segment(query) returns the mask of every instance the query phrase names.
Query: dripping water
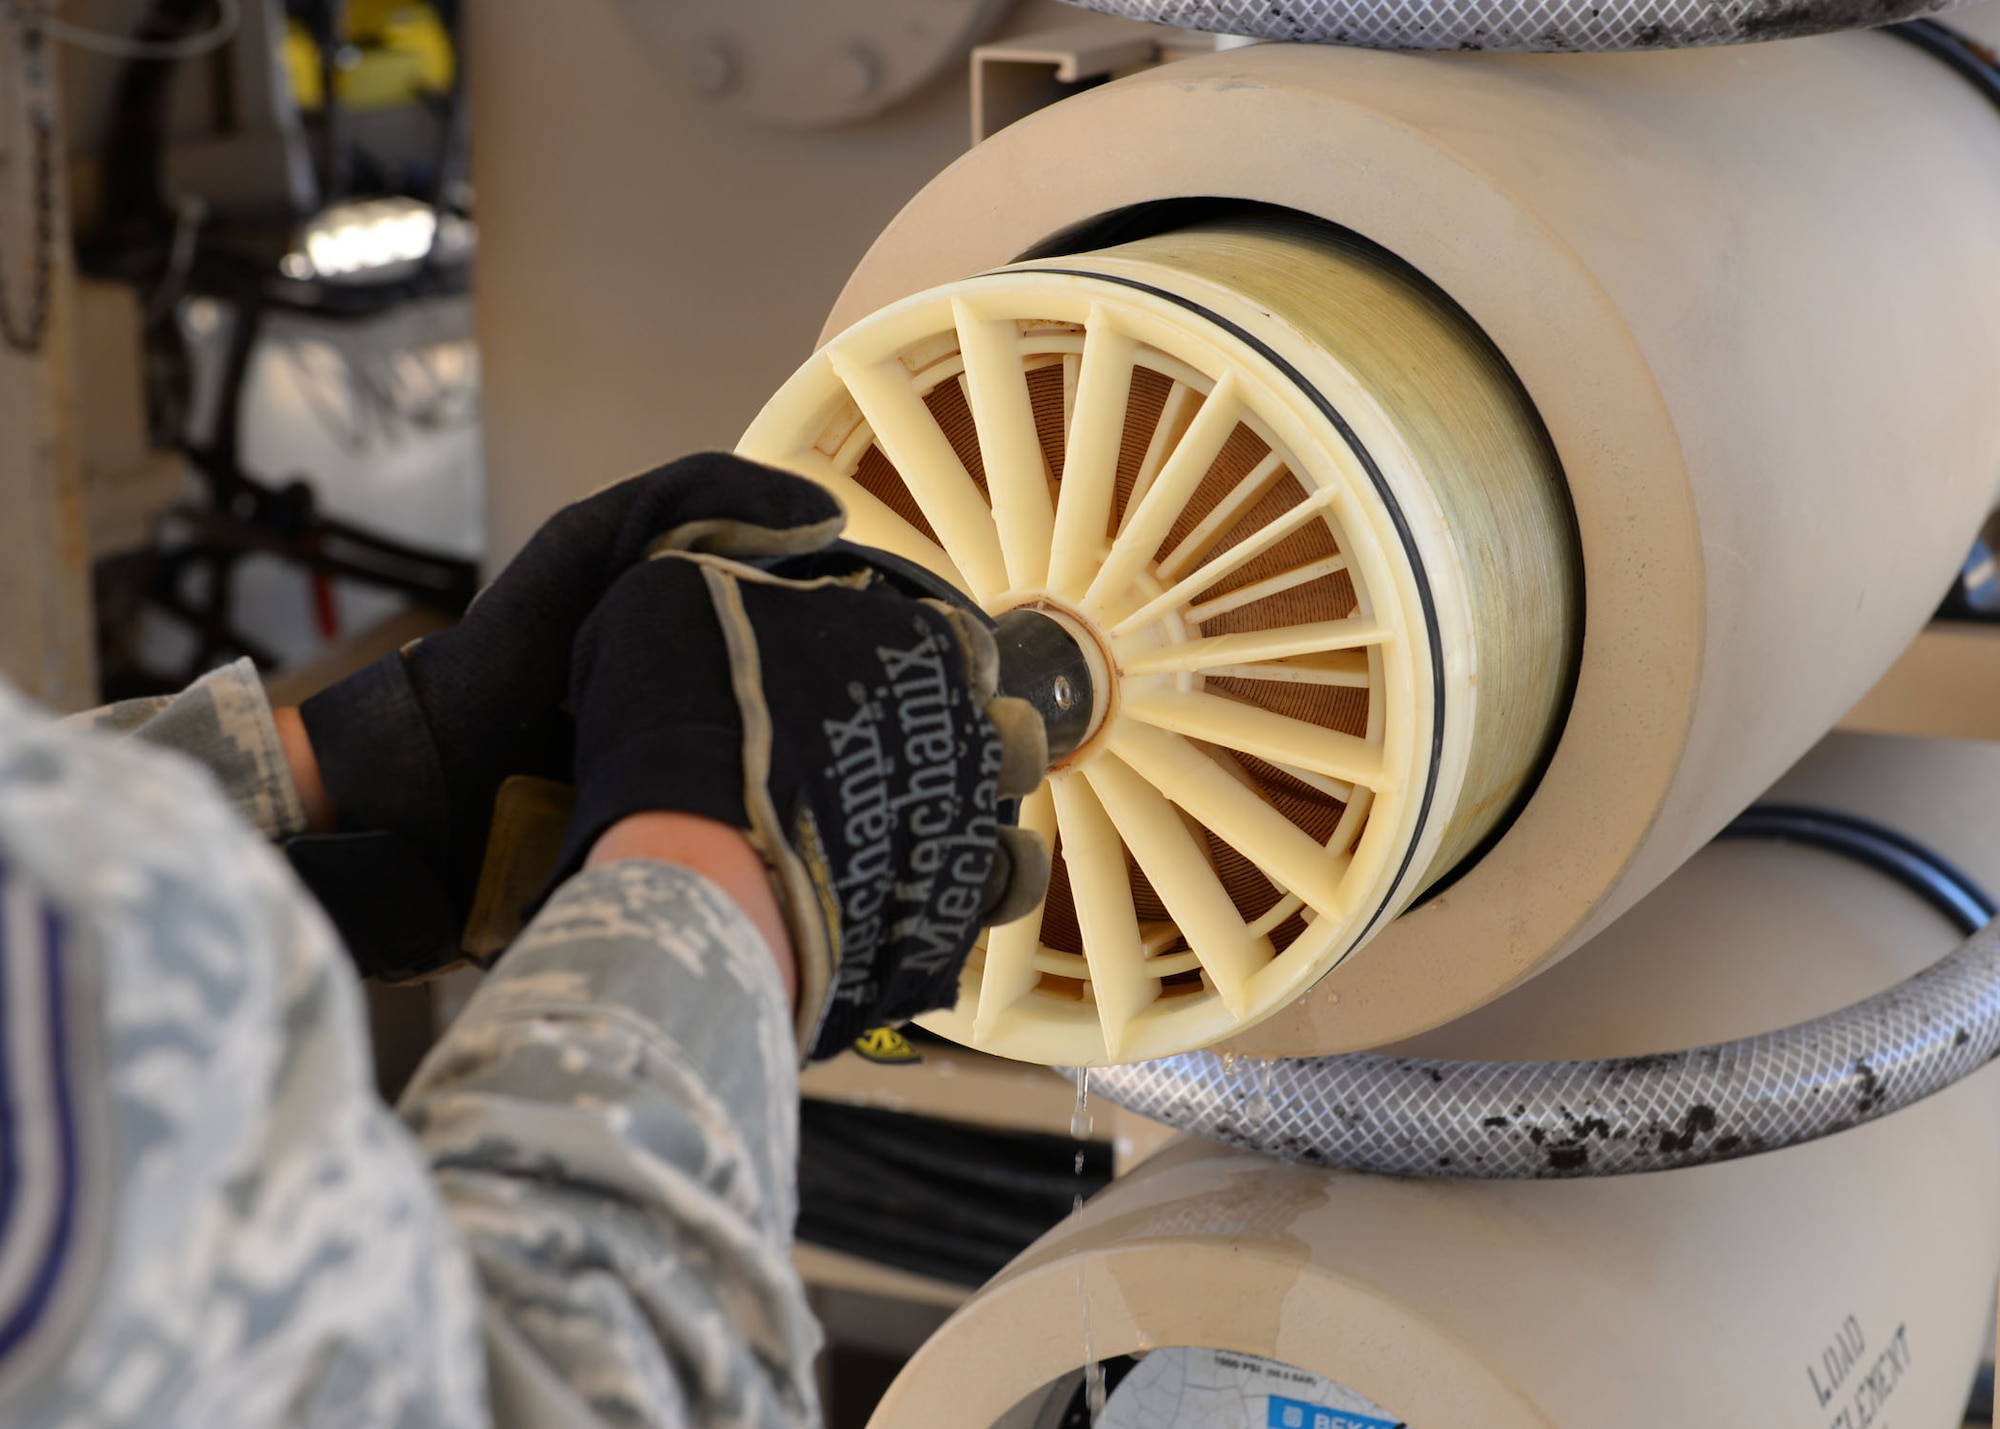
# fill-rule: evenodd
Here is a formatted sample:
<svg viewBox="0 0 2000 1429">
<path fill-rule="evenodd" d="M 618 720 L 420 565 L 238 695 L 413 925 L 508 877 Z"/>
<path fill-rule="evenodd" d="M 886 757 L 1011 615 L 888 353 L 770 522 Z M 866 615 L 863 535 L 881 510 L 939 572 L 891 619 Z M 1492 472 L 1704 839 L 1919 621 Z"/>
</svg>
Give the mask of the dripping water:
<svg viewBox="0 0 2000 1429">
<path fill-rule="evenodd" d="M 1079 1256 L 1076 1265 L 1080 1317 L 1083 1331 L 1084 1389 L 1088 1425 L 1096 1429 L 1104 1411 L 1105 1389 L 1103 1370 L 1095 1357 L 1089 1298 L 1085 1278 L 1085 1260 Z M 1074 1159 L 1074 1172 L 1080 1182 L 1073 1195 L 1072 1216 L 1079 1215 L 1085 1203 L 1081 1183 L 1085 1165 L 1087 1144 L 1094 1133 L 1094 1118 L 1089 1105 L 1089 1068 L 1078 1068 L 1076 1101 L 1070 1124 L 1071 1134 L 1078 1144 Z"/>
<path fill-rule="evenodd" d="M 1078 1068 L 1076 1100 L 1070 1126 L 1071 1136 L 1079 1142 L 1088 1142 L 1094 1130 L 1094 1119 L 1089 1107 L 1089 1068 Z"/>
<path fill-rule="evenodd" d="M 1095 1357 L 1089 1318 L 1087 1312 L 1084 1321 L 1084 1350 L 1085 1358 L 1083 1383 L 1087 1410 L 1087 1422 L 1091 1429 L 1098 1429 L 1104 1412 L 1106 1396 L 1104 1369 Z M 1083 1267 L 1079 1262 L 1079 1294 L 1083 1294 Z"/>
<path fill-rule="evenodd" d="M 1260 1126 L 1268 1119 L 1270 1112 L 1270 1097 L 1273 1075 L 1273 1061 L 1267 1058 L 1258 1060 L 1256 1064 L 1256 1094 L 1250 1106 L 1249 1117 L 1251 1125 Z"/>
</svg>

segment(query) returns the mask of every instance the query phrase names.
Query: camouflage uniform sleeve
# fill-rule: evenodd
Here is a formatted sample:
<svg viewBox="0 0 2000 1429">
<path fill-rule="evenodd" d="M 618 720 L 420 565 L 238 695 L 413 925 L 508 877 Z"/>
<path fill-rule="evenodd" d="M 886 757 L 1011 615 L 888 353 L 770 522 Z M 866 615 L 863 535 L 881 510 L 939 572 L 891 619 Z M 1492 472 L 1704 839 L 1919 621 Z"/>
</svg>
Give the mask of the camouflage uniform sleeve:
<svg viewBox="0 0 2000 1429">
<path fill-rule="evenodd" d="M 125 734 L 184 753 L 208 769 L 221 785 L 224 793 L 250 823 L 274 840 L 305 831 L 305 813 L 282 752 L 268 699 L 252 661 L 244 659 L 206 674 L 177 695 L 124 701 L 71 717 L 68 725 L 104 733 Z"/>
<path fill-rule="evenodd" d="M 820 1337 L 788 1255 L 796 1206 L 797 1068 L 792 1020 L 770 951 L 739 909 L 714 886 L 684 869 L 635 860 L 587 870 L 561 888 L 504 958 L 420 1072 L 402 1104 L 481 1274 L 495 1421 L 506 1424 L 801 1426 L 818 1421 L 812 1368 Z"/>
<path fill-rule="evenodd" d="M 201 767 L 130 740 L 107 741 L 53 724 L 0 686 L 0 1421 L 11 1429 L 300 1425 L 480 1426 L 490 1422 L 472 1265 L 409 1133 L 375 1095 L 357 985 L 331 930 L 270 846 L 242 822 Z"/>
</svg>

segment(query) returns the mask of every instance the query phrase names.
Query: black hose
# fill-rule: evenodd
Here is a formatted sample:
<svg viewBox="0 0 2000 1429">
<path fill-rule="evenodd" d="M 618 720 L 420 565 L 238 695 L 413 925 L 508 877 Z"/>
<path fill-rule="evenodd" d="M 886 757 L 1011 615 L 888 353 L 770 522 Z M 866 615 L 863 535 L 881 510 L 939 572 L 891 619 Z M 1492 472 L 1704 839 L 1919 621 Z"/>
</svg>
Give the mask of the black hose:
<svg viewBox="0 0 2000 1429">
<path fill-rule="evenodd" d="M 1946 918 L 1964 937 L 1975 933 L 2000 913 L 2000 907 L 1975 881 L 1942 856 L 1895 831 L 1850 814 L 1798 805 L 1762 804 L 1747 810 L 1717 835 L 1718 841 L 1754 839 L 1784 842 L 1820 849 L 1861 863 L 1913 892 Z"/>
<path fill-rule="evenodd" d="M 807 1099 L 801 1106 L 798 1236 L 804 1241 L 945 1281 L 971 1286 L 981 1284 L 1112 1178 L 1111 1146 L 1042 1134 L 991 1130 L 869 1107 Z"/>
<path fill-rule="evenodd" d="M 1944 63 L 1975 87 L 1990 102 L 2000 108 L 2000 57 L 1962 32 L 1934 19 L 1916 19 L 1883 27 L 1883 32 L 1911 44 Z"/>
</svg>

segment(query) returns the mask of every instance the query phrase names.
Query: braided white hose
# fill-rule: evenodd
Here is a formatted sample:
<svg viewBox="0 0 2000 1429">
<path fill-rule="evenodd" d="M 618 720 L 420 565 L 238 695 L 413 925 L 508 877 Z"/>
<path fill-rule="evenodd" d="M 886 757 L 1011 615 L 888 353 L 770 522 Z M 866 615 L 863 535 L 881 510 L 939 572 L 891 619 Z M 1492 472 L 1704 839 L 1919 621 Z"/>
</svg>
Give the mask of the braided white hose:
<svg viewBox="0 0 2000 1429">
<path fill-rule="evenodd" d="M 1068 0 L 1105 13 L 1189 29 L 1272 40 L 1389 49 L 1538 52 L 1643 50 L 1736 44 L 1879 26 L 1955 8 L 1968 0 Z"/>
<path fill-rule="evenodd" d="M 1904 837 L 1850 815 L 1785 806 L 1763 806 L 1739 818 L 1724 837 L 1781 839 L 1851 857 L 1904 884 L 1972 935 L 1956 951 L 1892 988 L 1845 1009 L 1782 1030 L 1689 1050 L 1622 1058 L 1540 1063 L 1460 1062 L 1369 1053 L 1245 1063 L 1206 1052 L 1090 1071 L 1088 1090 L 1112 1103 L 1186 1131 L 1288 1160 L 1384 1174 L 1440 1178 L 1521 1179 L 1619 1175 L 1736 1159 L 1811 1141 L 1892 1113 L 1947 1087 L 2000 1055 L 2000 926 L 1992 900 L 1948 862 Z"/>
</svg>

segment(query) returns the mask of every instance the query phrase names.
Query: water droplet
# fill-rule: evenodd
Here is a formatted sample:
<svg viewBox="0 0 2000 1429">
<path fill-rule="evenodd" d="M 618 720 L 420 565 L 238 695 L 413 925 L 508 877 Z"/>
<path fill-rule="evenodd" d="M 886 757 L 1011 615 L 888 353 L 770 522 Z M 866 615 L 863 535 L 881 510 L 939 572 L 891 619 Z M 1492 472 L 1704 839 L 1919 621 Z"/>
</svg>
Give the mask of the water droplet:
<svg viewBox="0 0 2000 1429">
<path fill-rule="evenodd" d="M 1085 1283 L 1085 1264 L 1079 1259 L 1077 1266 L 1077 1281 L 1084 1340 L 1084 1389 L 1090 1429 L 1097 1429 L 1103 1415 L 1106 1395 L 1103 1371 L 1095 1356 L 1090 1313 L 1090 1306 Z"/>
<path fill-rule="evenodd" d="M 1083 1173 L 1085 1161 L 1085 1153 L 1084 1149 L 1078 1149 L 1075 1154 L 1074 1163 L 1074 1174 L 1080 1177 Z"/>
<path fill-rule="evenodd" d="M 1258 1059 L 1256 1068 L 1257 1091 L 1250 1108 L 1250 1119 L 1253 1125 L 1259 1125 L 1269 1118 L 1270 1110 L 1270 1093 L 1273 1075 L 1273 1062 L 1269 1059 Z"/>
<path fill-rule="evenodd" d="M 1094 1131 L 1094 1118 L 1089 1108 L 1089 1068 L 1080 1068 L 1078 1072 L 1076 1102 L 1070 1124 L 1070 1130 L 1073 1137 L 1081 1142 L 1090 1139 Z"/>
</svg>

